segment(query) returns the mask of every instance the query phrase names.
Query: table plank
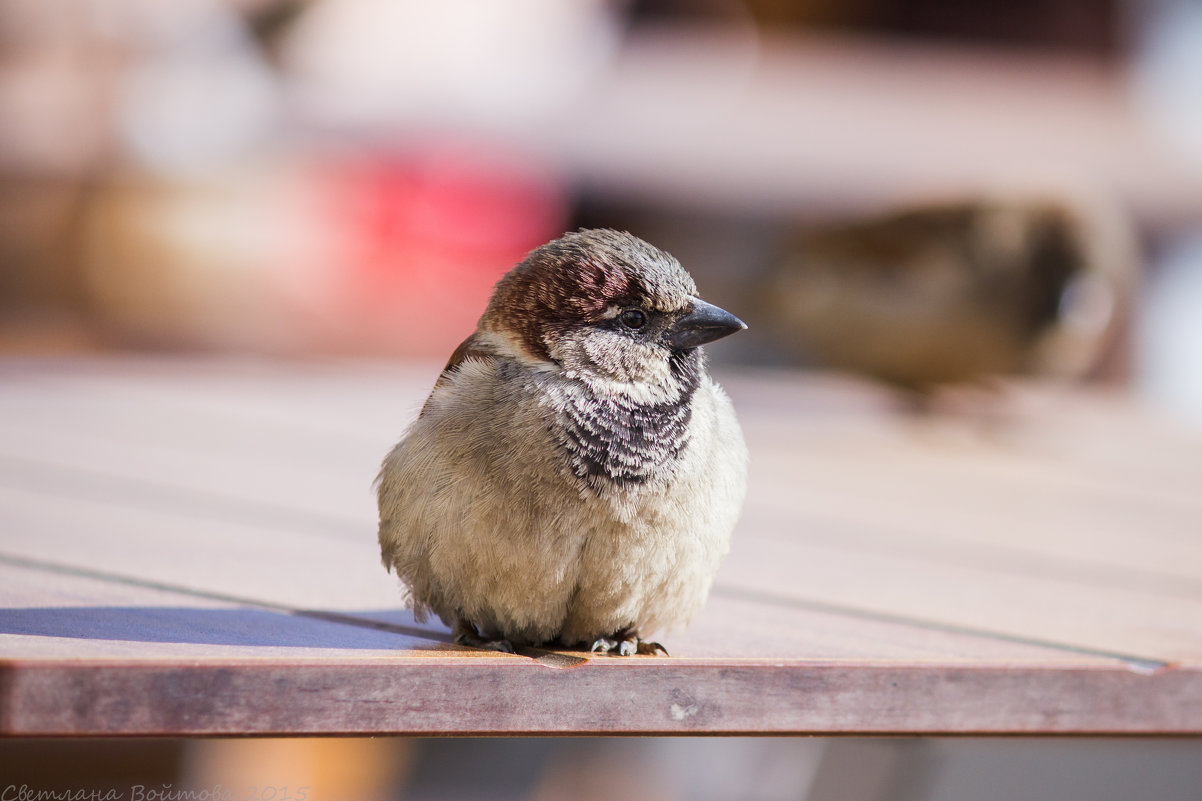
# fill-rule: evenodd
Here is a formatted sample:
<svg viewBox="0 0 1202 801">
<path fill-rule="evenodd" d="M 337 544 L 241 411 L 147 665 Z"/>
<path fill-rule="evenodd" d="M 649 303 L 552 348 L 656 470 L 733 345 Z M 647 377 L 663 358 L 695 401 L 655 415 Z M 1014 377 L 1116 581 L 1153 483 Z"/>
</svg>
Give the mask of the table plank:
<svg viewBox="0 0 1202 801">
<path fill-rule="evenodd" d="M 1036 480 L 1012 478 L 1025 498 L 1037 492 L 1046 500 L 1019 505 L 1002 519 L 990 507 L 998 494 L 997 469 L 973 475 L 973 460 L 989 463 L 987 443 L 975 443 L 969 460 L 960 448 L 949 452 L 895 431 L 865 441 L 863 432 L 843 438 L 842 452 L 830 443 L 819 450 L 797 436 L 770 439 L 761 422 L 747 427 L 757 457 L 747 515 L 758 515 L 738 529 L 732 564 L 745 549 L 754 555 L 741 580 L 754 584 L 764 545 L 742 541 L 764 536 L 792 541 L 770 564 L 801 563 L 796 582 L 828 602 L 957 626 L 974 626 L 1005 635 L 1064 642 L 1072 647 L 1166 658 L 1159 648 L 1161 631 L 1143 626 L 1139 603 L 1157 603 L 1163 596 L 1184 595 L 1188 612 L 1202 595 L 1202 541 L 1187 539 L 1194 521 L 1181 514 L 1159 523 L 1150 534 L 1166 541 L 1132 550 L 1129 535 L 1133 520 L 1145 521 L 1158 508 L 1147 499 L 1091 493 L 1089 505 L 1072 495 L 1066 503 Z M 364 548 L 334 564 L 368 565 L 372 504 L 364 488 L 330 479 L 315 458 L 277 465 L 269 449 L 250 448 L 257 457 L 240 467 L 217 450 L 197 455 L 190 444 L 197 439 L 196 424 L 167 426 L 156 415 L 139 415 L 137 421 L 152 420 L 150 436 L 187 429 L 182 445 L 158 447 L 96 437 L 89 448 L 81 448 L 78 437 L 59 430 L 14 430 L 7 444 L 44 460 L 57 453 L 87 464 L 94 474 L 117 469 L 130 484 L 171 475 L 169 488 L 186 493 L 206 484 L 212 494 L 257 507 L 259 527 L 268 521 L 363 538 Z M 914 594 L 894 577 L 914 575 L 915 563 L 944 592 Z M 946 601 L 962 585 L 980 600 L 973 609 Z M 1170 647 L 1182 633 L 1192 642 L 1202 641 L 1191 622 L 1167 631 Z M 1101 621 L 1093 632 L 1078 625 L 1082 608 Z M 268 560 L 278 546 L 264 542 L 257 557 Z M 354 444 L 362 462 L 376 455 L 366 445 Z M 1019 603 L 995 607 L 991 599 L 1013 595 Z M 52 528 L 76 530 L 80 524 L 60 519 Z M 1040 573 L 1040 577 L 1015 584 L 1015 574 Z M 207 542 L 207 528 L 193 531 L 196 543 Z M 830 519 L 805 521 L 815 507 Z M 853 568 L 858 585 L 842 577 Z M 1048 608 L 1065 610 L 1064 616 L 1047 615 Z M 241 574 L 242 585 L 258 579 Z M 1005 450 L 994 462 L 1013 456 Z M 1184 656 L 1197 657 L 1196 645 Z M 127 418 L 126 431 L 138 427 Z M 829 586 L 833 577 L 842 589 Z"/>
<path fill-rule="evenodd" d="M 907 539 L 948 550 L 960 539 L 984 545 L 979 556 L 993 558 L 1011 551 L 1075 562 L 1145 570 L 1146 580 L 1202 579 L 1202 543 L 1196 531 L 1195 504 L 1169 503 L 1160 498 L 1052 485 L 1038 472 L 1043 462 L 1028 455 L 1020 466 L 1037 474 L 1032 478 L 1006 477 L 998 465 L 1014 455 L 1006 451 L 946 449 L 879 433 L 872 451 L 866 452 L 861 431 L 833 443 L 830 435 L 773 442 L 768 432 L 751 430 L 749 436 L 757 450 L 752 489 L 760 492 L 759 503 L 780 506 L 790 514 L 852 520 L 881 535 L 880 546 L 903 532 Z M 212 512 L 231 505 L 241 515 L 256 507 L 263 514 L 327 528 L 369 526 L 374 513 L 368 488 L 375 463 L 389 440 L 379 437 L 333 446 L 304 447 L 309 438 L 290 433 L 291 456 L 278 457 L 281 432 L 268 426 L 257 434 L 266 445 L 243 432 L 238 438 L 208 418 L 142 415 L 133 426 L 122 406 L 96 421 L 71 408 L 54 411 L 55 428 L 42 430 L 14 413 L 0 447 L 0 465 L 26 484 L 49 476 L 103 487 L 123 480 L 148 501 L 191 502 Z M 1143 537 L 1170 540 L 1154 548 L 1131 550 L 1127 533 L 1137 524 L 1146 527 Z M 999 518 L 992 507 L 1002 493 L 1024 499 Z M 108 417 L 119 412 L 125 428 L 115 437 Z M 230 470 L 226 463 L 246 451 L 246 468 Z M 93 433 L 92 439 L 58 422 L 62 419 Z M 158 441 L 178 432 L 177 440 Z M 240 445 L 232 454 L 221 449 Z M 915 480 L 897 481 L 898 474 Z"/>
<path fill-rule="evenodd" d="M 213 521 L 198 521 L 168 513 L 62 498 L 48 504 L 45 497 L 0 489 L 0 503 L 6 509 L 11 528 L 0 563 L 41 567 L 49 573 L 106 577 L 123 585 L 171 588 L 182 594 L 287 610 L 327 610 L 390 623 L 445 638 L 447 630 L 436 621 L 417 625 L 408 612 L 398 609 L 400 594 L 397 582 L 378 565 L 374 540 L 300 534 L 282 526 L 274 530 Z M 1081 664 L 1079 652 L 1051 647 L 1016 647 L 1014 643 L 985 634 L 957 633 L 901 620 L 890 622 L 863 620 L 777 601 L 749 601 L 741 595 L 724 596 L 720 588 L 694 625 L 667 640 L 673 653 L 685 655 L 830 658 L 1066 661 Z M 279 541 L 286 537 L 292 545 L 281 553 Z"/>
<path fill-rule="evenodd" d="M 326 664 L 227 662 L 221 665 L 24 661 L 0 667 L 0 690 L 8 703 L 0 710 L 0 731 L 25 734 L 405 734 L 564 734 L 595 733 L 680 734 L 816 733 L 905 734 L 989 733 L 994 734 L 1198 733 L 1200 675 L 1197 670 L 1167 670 L 1148 675 L 1129 671 L 980 664 L 972 666 L 808 662 L 786 666 L 762 660 L 592 659 L 579 666 L 559 669 L 516 657 L 503 661 L 481 658 L 414 663 L 347 659 Z M 64 703 L 64 693 L 85 702 Z"/>
<path fill-rule="evenodd" d="M 1202 474 L 1202 443 L 1148 416 L 1123 398 L 1065 389 L 1014 387 L 1005 413 L 987 418 L 906 415 L 887 393 L 847 379 L 739 370 L 724 378 L 740 412 L 754 460 L 747 508 L 709 604 L 689 628 L 666 637 L 673 658 L 618 660 L 531 649 L 519 655 L 486 654 L 452 646 L 438 620 L 419 624 L 399 605 L 399 586 L 378 564 L 370 483 L 380 458 L 418 407 L 438 366 L 121 359 L 0 364 L 0 730 L 8 733 L 667 732 L 1202 732 L 1202 506 L 1195 489 Z M 63 693 L 85 700 L 64 707 Z"/>
</svg>

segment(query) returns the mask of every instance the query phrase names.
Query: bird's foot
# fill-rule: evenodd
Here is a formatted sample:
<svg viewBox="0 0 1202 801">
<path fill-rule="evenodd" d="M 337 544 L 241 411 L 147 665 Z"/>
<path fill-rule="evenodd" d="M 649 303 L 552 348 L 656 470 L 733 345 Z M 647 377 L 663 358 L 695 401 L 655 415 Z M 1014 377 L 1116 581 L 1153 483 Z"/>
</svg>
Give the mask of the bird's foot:
<svg viewBox="0 0 1202 801">
<path fill-rule="evenodd" d="M 642 640 L 634 632 L 621 632 L 608 637 L 599 637 L 591 644 L 590 653 L 611 654 L 622 656 L 631 656 L 636 654 L 660 656 L 669 656 L 666 650 L 660 643 Z"/>
<path fill-rule="evenodd" d="M 453 628 L 452 632 L 453 640 L 456 644 L 507 653 L 515 653 L 513 643 L 505 639 L 489 639 L 480 635 L 473 623 L 465 619 L 460 619 Z"/>
</svg>

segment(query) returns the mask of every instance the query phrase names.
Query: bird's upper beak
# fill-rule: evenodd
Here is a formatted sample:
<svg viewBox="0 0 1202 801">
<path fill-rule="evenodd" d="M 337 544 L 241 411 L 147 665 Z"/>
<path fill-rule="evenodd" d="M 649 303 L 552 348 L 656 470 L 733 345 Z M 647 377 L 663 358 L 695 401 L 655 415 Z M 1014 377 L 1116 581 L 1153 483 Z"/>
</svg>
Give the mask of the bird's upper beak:
<svg viewBox="0 0 1202 801">
<path fill-rule="evenodd" d="M 692 298 L 693 310 L 675 322 L 667 331 L 666 340 L 675 349 L 690 349 L 714 341 L 747 328 L 746 324 L 730 313 L 716 306 L 696 298 Z"/>
</svg>

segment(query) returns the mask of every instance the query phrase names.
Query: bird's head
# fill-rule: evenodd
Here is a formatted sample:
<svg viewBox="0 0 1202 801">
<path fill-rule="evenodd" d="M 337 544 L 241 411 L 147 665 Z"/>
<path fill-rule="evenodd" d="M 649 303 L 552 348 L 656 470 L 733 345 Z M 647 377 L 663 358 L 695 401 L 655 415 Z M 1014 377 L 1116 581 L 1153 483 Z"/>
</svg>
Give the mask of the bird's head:
<svg viewBox="0 0 1202 801">
<path fill-rule="evenodd" d="M 573 232 L 538 248 L 500 280 L 479 325 L 481 331 L 503 339 L 510 350 L 524 360 L 541 363 L 585 380 L 651 388 L 671 386 L 700 370 L 700 346 L 746 328 L 745 324 L 733 315 L 698 298 L 696 284 L 675 258 L 631 234 L 603 229 Z"/>
</svg>

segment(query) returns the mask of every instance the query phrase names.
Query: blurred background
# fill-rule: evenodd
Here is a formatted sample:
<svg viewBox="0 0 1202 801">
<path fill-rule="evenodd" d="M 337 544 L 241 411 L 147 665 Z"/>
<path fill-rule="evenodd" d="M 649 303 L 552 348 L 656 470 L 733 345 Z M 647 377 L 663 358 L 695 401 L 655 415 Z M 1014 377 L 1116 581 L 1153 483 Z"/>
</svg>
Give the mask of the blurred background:
<svg viewBox="0 0 1202 801">
<path fill-rule="evenodd" d="M 595 738 L 312 739 L 308 738 L 44 740 L 18 741 L 0 749 L 0 774 L 11 798 L 35 798 L 29 791 L 74 791 L 133 801 L 168 798 L 271 799 L 275 801 L 576 801 L 598 801 L 630 797 L 652 801 L 1080 801 L 1152 799 L 1159 801 L 1196 801 L 1202 778 L 1197 742 L 1189 739 L 1003 738 Z"/>
<path fill-rule="evenodd" d="M 625 228 L 676 254 L 708 295 L 752 322 L 750 333 L 714 350 L 720 360 L 760 364 L 817 365 L 867 374 L 924 397 L 940 387 L 999 374 L 1026 373 L 1129 384 L 1177 417 L 1202 425 L 1202 76 L 1202 6 L 1192 0 L 851 0 L 547 0 L 414 2 L 346 0 L 0 0 L 0 351 L 21 354 L 121 349 L 443 358 L 471 329 L 493 282 L 530 248 L 579 225 Z"/>
<path fill-rule="evenodd" d="M 624 228 L 675 254 L 697 279 L 704 295 L 750 322 L 751 331 L 713 350 L 718 362 L 856 371 L 923 403 L 947 386 L 985 386 L 996 375 L 1036 375 L 1130 389 L 1178 420 L 1202 428 L 1202 3 L 1191 0 L 440 0 L 0 0 L 0 355 L 36 357 L 118 351 L 441 360 L 471 331 L 494 281 L 530 248 L 580 225 Z M 6 744 L 7 778 L 53 787 L 68 763 L 77 777 L 194 788 L 311 782 L 313 798 L 548 798 L 629 793 L 651 798 L 1195 798 L 1200 779 L 1188 743 L 929 741 L 841 744 L 825 741 L 204 741 Z"/>
</svg>

